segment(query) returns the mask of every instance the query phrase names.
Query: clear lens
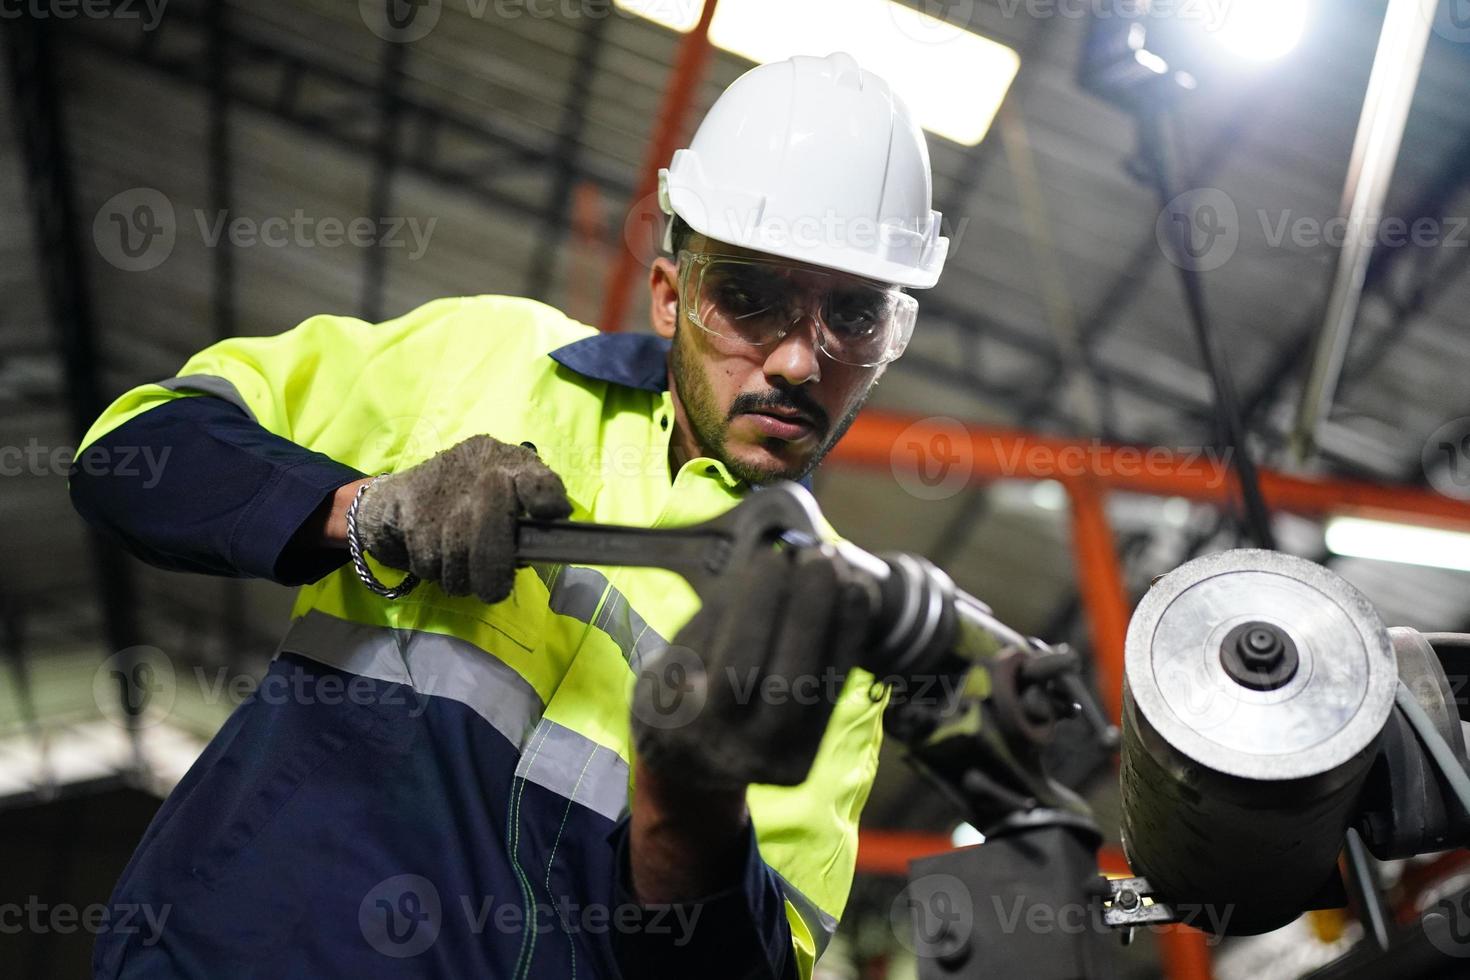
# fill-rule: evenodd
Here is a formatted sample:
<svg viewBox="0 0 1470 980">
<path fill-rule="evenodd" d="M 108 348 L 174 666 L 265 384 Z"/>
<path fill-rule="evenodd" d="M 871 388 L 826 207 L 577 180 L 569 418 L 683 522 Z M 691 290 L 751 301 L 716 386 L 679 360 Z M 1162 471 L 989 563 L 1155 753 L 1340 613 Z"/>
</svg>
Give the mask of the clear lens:
<svg viewBox="0 0 1470 980">
<path fill-rule="evenodd" d="M 896 287 L 881 287 L 856 277 L 801 268 L 780 261 L 730 257 L 686 251 L 680 254 L 681 290 L 691 322 L 711 333 L 732 341 L 760 347 L 774 343 L 808 319 L 817 319 L 819 348 L 833 359 L 853 366 L 876 366 L 900 356 L 912 332 L 918 303 Z"/>
</svg>

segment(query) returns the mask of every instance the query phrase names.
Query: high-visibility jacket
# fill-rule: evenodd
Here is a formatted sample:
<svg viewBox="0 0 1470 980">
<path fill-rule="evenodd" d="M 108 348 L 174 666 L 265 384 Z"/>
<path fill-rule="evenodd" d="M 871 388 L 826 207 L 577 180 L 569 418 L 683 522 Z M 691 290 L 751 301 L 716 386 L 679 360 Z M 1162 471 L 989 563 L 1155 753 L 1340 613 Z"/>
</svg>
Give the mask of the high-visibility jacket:
<svg viewBox="0 0 1470 980">
<path fill-rule="evenodd" d="M 303 728 L 312 745 L 291 744 L 306 698 L 258 696 L 238 710 L 160 813 L 113 898 L 177 902 L 177 963 L 202 954 L 184 949 L 188 942 L 208 944 L 216 893 L 250 894 L 262 917 L 301 918 L 278 931 L 267 921 L 213 925 L 241 929 L 263 944 L 309 943 L 315 929 L 340 927 L 344 945 L 371 932 L 376 905 L 408 922 L 437 899 L 446 935 L 453 917 L 508 905 L 521 910 L 520 928 L 498 921 L 462 964 L 460 947 L 442 941 L 400 963 L 431 962 L 455 974 L 473 968 L 499 976 L 601 976 L 614 969 L 597 930 L 569 926 L 566 912 L 536 927 L 534 908 L 610 901 L 605 880 L 617 877 L 614 831 L 627 813 L 633 772 L 628 720 L 634 666 L 673 637 L 699 607 L 685 580 L 667 570 L 570 565 L 521 568 L 510 598 L 495 605 L 445 595 L 432 582 L 393 602 L 366 590 L 349 564 L 301 588 L 273 673 L 306 670 L 318 686 L 328 673 L 406 695 L 412 711 L 354 714 L 334 739 Z M 574 519 L 661 528 L 686 525 L 719 515 L 750 490 L 714 458 L 694 458 L 670 474 L 668 449 L 675 416 L 665 372 L 667 345 L 654 337 L 604 335 L 532 300 L 484 296 L 434 301 L 398 319 L 375 325 L 340 316 L 318 316 L 277 337 L 228 339 L 191 358 L 175 378 L 134 388 L 111 405 L 87 434 L 81 451 L 159 407 L 190 398 L 223 399 L 271 433 L 368 475 L 401 471 L 477 433 L 532 446 L 566 484 Z M 798 787 L 751 786 L 748 797 L 760 868 L 780 896 L 795 974 L 808 978 L 844 907 L 854 870 L 858 818 L 877 766 L 881 711 L 869 696 L 870 677 L 850 676 L 808 780 Z M 335 772 L 335 755 L 360 737 L 383 750 L 381 766 Z M 433 895 L 369 895 L 397 879 L 428 882 Z M 198 900 L 167 893 L 172 876 L 194 877 Z M 180 847 L 195 855 L 175 868 L 159 852 Z M 147 955 L 133 948 L 106 953 L 117 963 Z M 396 582 L 402 573 L 373 564 L 381 581 Z M 278 876 L 281 893 L 271 897 L 269 875 Z M 305 838 L 278 840 L 285 827 Z"/>
</svg>

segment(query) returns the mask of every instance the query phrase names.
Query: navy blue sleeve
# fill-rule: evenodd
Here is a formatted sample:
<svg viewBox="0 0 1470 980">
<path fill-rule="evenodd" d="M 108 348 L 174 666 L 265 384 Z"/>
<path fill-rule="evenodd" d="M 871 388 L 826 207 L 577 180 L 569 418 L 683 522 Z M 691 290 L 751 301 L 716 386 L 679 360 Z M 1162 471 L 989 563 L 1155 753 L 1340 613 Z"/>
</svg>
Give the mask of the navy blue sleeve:
<svg viewBox="0 0 1470 980">
<path fill-rule="evenodd" d="M 71 465 L 70 492 L 74 506 L 88 522 L 121 542 L 136 558 L 165 569 L 238 577 L 258 577 L 293 586 L 317 580 L 348 560 L 346 551 L 293 542 L 293 536 L 339 487 L 364 476 L 359 471 L 268 432 L 237 407 L 219 398 L 200 396 L 175 399 L 132 418 L 87 447 Z"/>
<path fill-rule="evenodd" d="M 614 892 L 617 909 L 633 905 L 641 910 L 636 923 L 612 930 L 614 956 L 626 980 L 671 977 L 686 978 L 718 977 L 733 980 L 796 980 L 797 972 L 792 938 L 779 882 L 760 856 L 753 828 L 747 822 L 739 880 L 728 888 L 702 900 L 674 905 L 640 905 L 632 892 L 629 858 L 629 818 L 624 816 L 608 837 L 616 851 L 618 872 Z"/>
</svg>

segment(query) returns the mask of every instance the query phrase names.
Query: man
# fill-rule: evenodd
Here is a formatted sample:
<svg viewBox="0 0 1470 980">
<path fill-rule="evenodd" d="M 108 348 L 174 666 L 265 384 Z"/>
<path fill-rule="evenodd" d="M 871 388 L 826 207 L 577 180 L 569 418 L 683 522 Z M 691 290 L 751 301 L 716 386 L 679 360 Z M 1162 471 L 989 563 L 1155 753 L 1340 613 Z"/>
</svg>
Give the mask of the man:
<svg viewBox="0 0 1470 980">
<path fill-rule="evenodd" d="M 701 719 L 661 700 L 629 715 L 634 673 L 678 648 L 734 644 L 758 666 L 765 652 L 796 649 L 812 664 L 850 664 L 867 628 L 866 609 L 831 552 L 774 549 L 701 604 L 683 579 L 658 569 L 517 566 L 513 550 L 517 515 L 667 527 L 715 517 L 764 482 L 805 477 L 842 434 L 912 330 L 916 304 L 901 288 L 933 286 L 945 257 L 922 132 L 884 82 L 841 54 L 759 66 L 730 86 L 660 180 L 671 254 L 651 266 L 653 336 L 601 335 L 540 304 L 501 296 L 440 300 L 383 325 L 320 316 L 279 337 L 229 339 L 195 356 L 174 379 L 131 390 L 106 411 L 83 447 L 170 446 L 169 466 L 157 486 L 74 468 L 71 493 L 80 512 L 162 568 L 267 578 L 301 588 L 290 630 L 257 693 L 236 711 L 162 807 L 117 886 L 113 901 L 172 907 L 159 942 L 104 935 L 94 958 L 98 976 L 808 977 L 844 906 L 854 867 L 857 821 L 877 763 L 881 715 L 858 671 L 838 698 L 808 709 L 723 690 L 724 705 L 791 732 L 791 757 L 812 768 L 800 786 L 741 785 L 688 757 Z"/>
</svg>

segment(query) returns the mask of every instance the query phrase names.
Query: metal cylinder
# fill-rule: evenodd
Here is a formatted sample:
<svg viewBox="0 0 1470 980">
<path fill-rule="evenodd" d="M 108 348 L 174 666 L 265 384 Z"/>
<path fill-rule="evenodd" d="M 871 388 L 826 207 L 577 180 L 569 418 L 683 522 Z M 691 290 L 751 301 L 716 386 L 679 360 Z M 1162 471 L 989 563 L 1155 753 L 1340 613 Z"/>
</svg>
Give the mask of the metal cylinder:
<svg viewBox="0 0 1470 980">
<path fill-rule="evenodd" d="M 1373 606 L 1347 582 L 1317 564 L 1271 551 L 1240 550 L 1198 558 L 1160 579 L 1140 604 L 1130 623 L 1126 647 L 1121 781 L 1124 843 L 1133 871 L 1147 878 L 1159 899 L 1190 913 L 1193 925 L 1221 933 L 1252 934 L 1280 927 L 1337 892 L 1336 861 L 1391 708 L 1397 676 L 1390 638 Z"/>
</svg>

